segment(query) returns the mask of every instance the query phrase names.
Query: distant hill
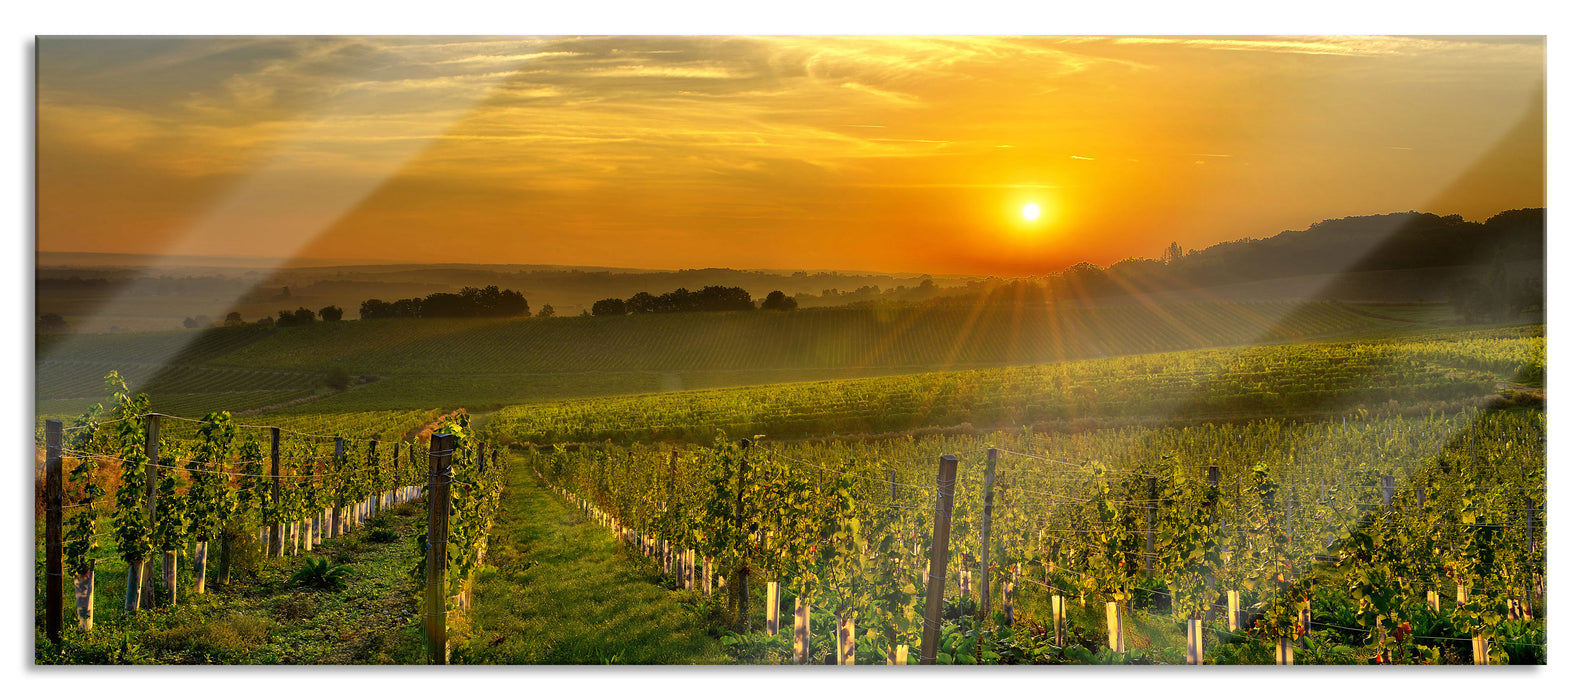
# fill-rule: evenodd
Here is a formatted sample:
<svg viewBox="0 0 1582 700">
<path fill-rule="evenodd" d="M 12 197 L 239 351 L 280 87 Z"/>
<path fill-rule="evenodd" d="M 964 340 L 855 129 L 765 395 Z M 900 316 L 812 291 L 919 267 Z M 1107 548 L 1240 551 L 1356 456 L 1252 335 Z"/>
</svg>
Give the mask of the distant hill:
<svg viewBox="0 0 1582 700">
<path fill-rule="evenodd" d="M 177 329 L 187 317 L 205 317 L 212 322 L 235 310 L 248 322 L 300 307 L 316 310 L 334 304 L 353 315 L 365 299 L 391 300 L 490 285 L 521 291 L 533 311 L 548 303 L 560 316 L 581 314 L 599 299 L 711 286 L 742 287 L 758 300 L 777 290 L 795 298 L 800 309 L 858 304 L 968 303 L 1004 287 L 1011 296 L 1056 301 L 1113 300 L 1141 293 L 1164 298 L 1185 291 L 1204 291 L 1239 299 L 1295 299 L 1443 303 L 1456 279 L 1484 279 L 1495 260 L 1504 264 L 1511 284 L 1542 283 L 1545 242 L 1546 209 L 1507 210 L 1479 224 L 1455 215 L 1403 212 L 1325 220 L 1302 230 L 1217 244 L 1202 250 L 1168 252 L 1158 258 L 1132 258 L 1105 267 L 1084 263 L 1037 278 L 1013 280 L 974 276 L 707 268 L 668 271 L 543 265 L 425 264 L 392 263 L 306 266 L 303 260 L 275 269 L 269 261 L 175 256 L 165 257 L 39 252 L 35 312 L 59 314 L 75 332 Z M 158 261 L 168 267 L 138 267 Z"/>
</svg>

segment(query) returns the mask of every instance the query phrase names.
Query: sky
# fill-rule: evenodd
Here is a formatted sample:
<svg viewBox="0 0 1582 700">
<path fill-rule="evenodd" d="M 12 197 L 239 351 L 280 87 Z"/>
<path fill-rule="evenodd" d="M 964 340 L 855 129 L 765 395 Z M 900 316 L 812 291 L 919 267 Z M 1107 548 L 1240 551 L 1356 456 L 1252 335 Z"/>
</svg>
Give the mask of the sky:
<svg viewBox="0 0 1582 700">
<path fill-rule="evenodd" d="M 1158 258 L 1173 240 L 1191 251 L 1223 240 L 1267 236 L 1329 218 L 1413 210 L 1483 219 L 1506 209 L 1544 206 L 1545 43 L 1542 37 L 1323 37 L 707 36 L 40 38 L 37 43 L 37 248 L 44 251 L 105 252 L 679 268 L 717 267 L 1027 275 L 1132 257 Z"/>
</svg>

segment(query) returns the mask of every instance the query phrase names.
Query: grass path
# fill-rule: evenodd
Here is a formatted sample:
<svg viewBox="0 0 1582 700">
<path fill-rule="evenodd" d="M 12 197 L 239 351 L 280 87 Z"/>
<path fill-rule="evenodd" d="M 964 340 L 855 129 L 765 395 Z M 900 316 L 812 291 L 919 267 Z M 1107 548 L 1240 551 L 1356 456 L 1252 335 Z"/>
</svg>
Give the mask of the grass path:
<svg viewBox="0 0 1582 700">
<path fill-rule="evenodd" d="M 474 585 L 474 607 L 463 629 L 453 631 L 452 663 L 487 664 L 718 664 L 731 663 L 719 643 L 704 632 L 705 624 L 698 610 L 704 598 L 697 594 L 668 590 L 657 573 L 626 551 L 603 530 L 541 485 L 526 464 L 515 460 L 506 471 L 507 484 L 486 563 Z"/>
</svg>

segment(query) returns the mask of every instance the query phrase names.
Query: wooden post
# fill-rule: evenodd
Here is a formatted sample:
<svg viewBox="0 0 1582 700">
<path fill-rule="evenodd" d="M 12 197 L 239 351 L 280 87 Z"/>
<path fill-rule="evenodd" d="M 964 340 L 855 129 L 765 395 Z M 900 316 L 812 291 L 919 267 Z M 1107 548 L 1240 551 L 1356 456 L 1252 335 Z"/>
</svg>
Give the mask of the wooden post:
<svg viewBox="0 0 1582 700">
<path fill-rule="evenodd" d="M 193 560 L 193 594 L 203 594 L 206 590 L 206 581 L 207 563 L 208 541 L 195 542 Z"/>
<path fill-rule="evenodd" d="M 1198 619 L 1188 619 L 1187 624 L 1187 655 L 1186 664 L 1191 665 L 1202 665 L 1203 659 L 1202 620 Z"/>
<path fill-rule="evenodd" d="M 446 625 L 446 597 L 445 585 L 450 504 L 451 460 L 455 436 L 448 434 L 432 435 L 429 464 L 429 516 L 427 532 L 426 591 L 426 635 L 429 664 L 448 664 L 448 645 Z"/>
<path fill-rule="evenodd" d="M 45 628 L 47 638 L 54 643 L 60 643 L 63 620 L 63 584 L 64 557 L 62 540 L 63 456 L 62 421 L 50 419 L 46 421 L 45 498 L 46 579 L 45 604 Z"/>
<path fill-rule="evenodd" d="M 1394 481 L 1393 476 L 1387 475 L 1381 476 L 1382 508 L 1387 511 L 1391 506 L 1393 500 L 1394 488 Z"/>
<path fill-rule="evenodd" d="M 1475 634 L 1472 638 L 1473 661 L 1474 665 L 1488 665 L 1488 658 L 1487 653 L 1488 649 L 1487 640 L 1483 635 Z"/>
<path fill-rule="evenodd" d="M 936 500 L 933 537 L 927 581 L 920 661 L 921 665 L 935 665 L 940 631 L 946 569 L 948 565 L 949 531 L 954 498 L 957 464 L 957 459 L 951 455 L 941 456 L 936 483 Z"/>
<path fill-rule="evenodd" d="M 1158 496 L 1157 495 L 1157 478 L 1151 476 L 1148 480 L 1149 499 L 1147 509 L 1146 545 L 1145 568 L 1146 573 L 1151 577 L 1153 572 L 1153 566 L 1155 557 L 1155 538 L 1154 527 Z"/>
<path fill-rule="evenodd" d="M 329 533 L 329 537 L 333 538 L 342 535 L 345 531 L 343 494 L 337 493 L 333 495 L 333 503 L 331 510 Z M 334 438 L 336 465 L 340 467 L 344 466 L 341 461 L 344 456 L 344 439 L 338 436 Z M 432 436 L 431 437 L 431 450 L 430 463 L 431 473 L 434 464 Z M 345 474 L 337 474 L 335 481 L 344 481 Z M 430 483 L 432 487 L 432 472 Z M 335 491 L 341 491 L 338 487 Z"/>
<path fill-rule="evenodd" d="M 177 602 L 177 582 L 178 578 L 177 565 L 178 551 L 165 551 L 163 554 L 161 571 L 166 605 L 174 606 Z"/>
<path fill-rule="evenodd" d="M 1421 485 L 1417 485 L 1415 488 L 1417 507 L 1419 510 L 1423 509 L 1425 503 L 1426 497 L 1425 487 Z"/>
<path fill-rule="evenodd" d="M 1536 551 L 1534 536 L 1534 527 L 1533 523 L 1534 517 L 1534 504 L 1532 498 L 1527 498 L 1525 505 L 1525 521 L 1527 541 L 1530 552 Z"/>
<path fill-rule="evenodd" d="M 748 586 L 747 570 L 744 564 L 738 564 L 734 573 L 732 596 L 736 598 L 736 613 L 735 618 L 737 625 L 744 626 L 749 625 L 747 610 Z M 742 533 L 744 512 L 744 469 L 738 465 L 736 476 L 736 497 L 734 507 L 734 529 L 738 534 Z M 744 463 L 751 444 L 750 439 L 742 438 L 739 443 L 742 451 L 742 459 Z"/>
<path fill-rule="evenodd" d="M 377 515 L 380 505 L 380 482 L 381 465 L 377 455 L 377 440 L 369 440 L 369 460 L 372 469 L 370 495 L 368 502 L 368 513 L 370 517 Z"/>
<path fill-rule="evenodd" d="M 1240 625 L 1241 621 L 1239 598 L 1239 591 L 1235 590 L 1230 590 L 1226 592 L 1227 604 L 1227 622 L 1229 629 L 1233 631 L 1241 629 Z"/>
<path fill-rule="evenodd" d="M 1111 650 L 1120 653 L 1125 653 L 1125 645 L 1123 623 L 1117 603 L 1109 600 L 1105 605 L 1108 634 L 1108 645 Z"/>
<path fill-rule="evenodd" d="M 988 620 L 991 555 L 990 550 L 993 501 L 995 473 L 997 462 L 997 449 L 989 447 L 984 476 L 983 515 L 980 544 L 980 574 L 978 617 L 980 622 Z"/>
<path fill-rule="evenodd" d="M 1294 645 L 1290 639 L 1282 637 L 1276 640 L 1276 665 L 1294 665 Z"/>
<path fill-rule="evenodd" d="M 779 586 L 777 581 L 771 581 L 767 583 L 766 604 L 766 633 L 772 636 L 778 634 L 779 624 Z"/>
<path fill-rule="evenodd" d="M 284 555 L 284 538 L 282 534 L 282 525 L 280 521 L 280 510 L 282 506 L 280 464 L 280 429 L 276 427 L 270 427 L 270 500 L 275 512 L 275 516 L 269 524 L 269 546 L 268 557 L 277 558 Z"/>
<path fill-rule="evenodd" d="M 160 415 L 149 415 L 145 418 L 146 430 L 145 455 L 148 459 L 146 469 L 146 484 L 145 488 L 149 530 L 154 533 L 157 523 L 157 490 L 159 451 L 159 437 Z M 154 566 L 153 557 L 149 558 L 141 563 L 138 585 L 138 604 L 133 609 L 151 609 L 153 605 L 153 590 Z"/>
<path fill-rule="evenodd" d="M 1456 602 L 1458 609 L 1468 603 L 1468 592 L 1466 584 L 1457 583 Z"/>
<path fill-rule="evenodd" d="M 1440 612 L 1440 604 L 1438 591 L 1433 590 L 1429 590 L 1426 595 L 1427 600 L 1436 612 Z"/>
<path fill-rule="evenodd" d="M 838 626 L 838 665 L 855 665 L 855 617 L 844 617 L 839 619 Z"/>
<path fill-rule="evenodd" d="M 810 609 L 800 596 L 795 601 L 795 612 L 793 638 L 794 663 L 808 665 L 810 650 Z"/>
<path fill-rule="evenodd" d="M 893 469 L 888 470 L 889 494 L 889 502 L 894 503 L 895 499 L 896 483 L 895 470 Z"/>
</svg>

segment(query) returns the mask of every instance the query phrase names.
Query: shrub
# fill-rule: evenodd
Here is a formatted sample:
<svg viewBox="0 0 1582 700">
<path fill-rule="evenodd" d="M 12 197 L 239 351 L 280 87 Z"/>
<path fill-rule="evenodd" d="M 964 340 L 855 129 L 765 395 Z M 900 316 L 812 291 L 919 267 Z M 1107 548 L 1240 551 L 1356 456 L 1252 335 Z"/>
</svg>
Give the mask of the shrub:
<svg viewBox="0 0 1582 700">
<path fill-rule="evenodd" d="M 342 590 L 346 584 L 345 578 L 353 571 L 347 566 L 332 566 L 328 559 L 320 559 L 310 556 L 302 568 L 292 575 L 291 582 L 311 588 L 322 590 Z"/>
</svg>

